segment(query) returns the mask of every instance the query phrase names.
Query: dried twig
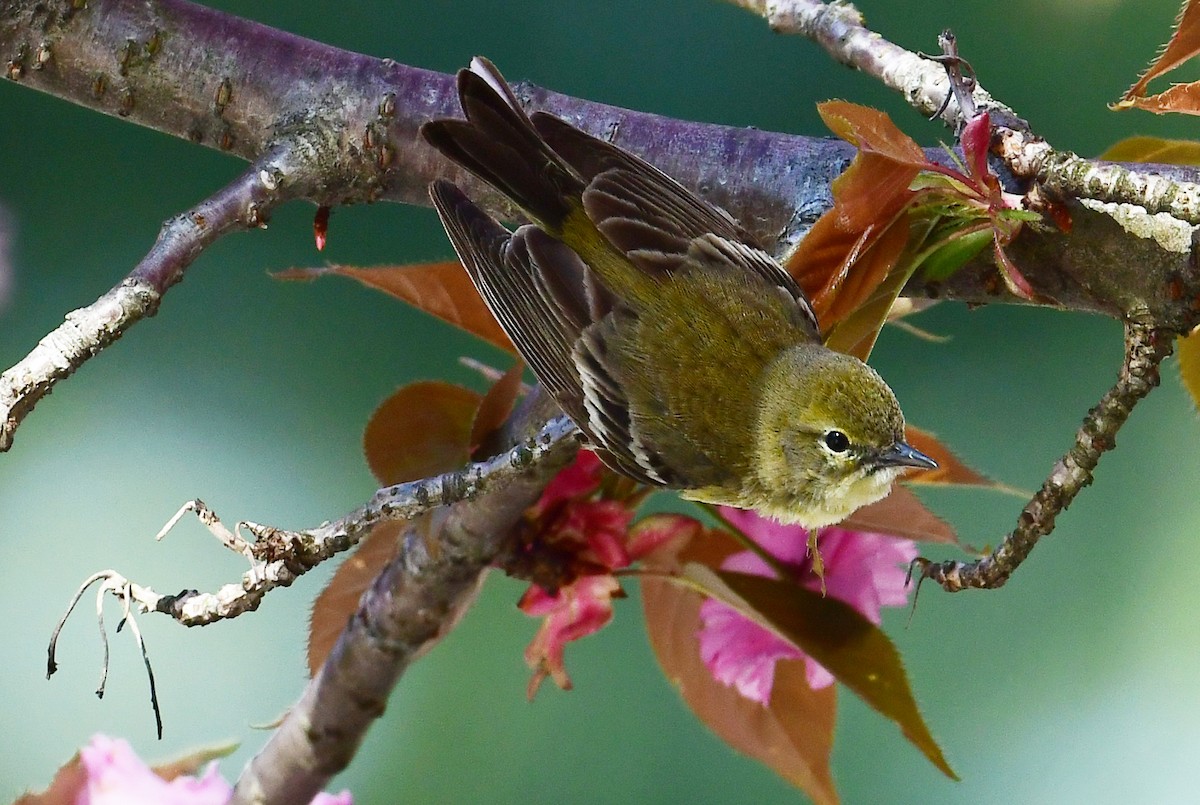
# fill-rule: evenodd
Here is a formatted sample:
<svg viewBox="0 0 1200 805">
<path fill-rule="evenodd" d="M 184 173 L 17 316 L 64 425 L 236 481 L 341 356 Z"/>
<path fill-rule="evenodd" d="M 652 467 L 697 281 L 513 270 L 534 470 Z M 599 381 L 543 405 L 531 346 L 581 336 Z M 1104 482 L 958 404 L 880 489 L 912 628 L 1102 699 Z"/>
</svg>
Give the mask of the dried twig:
<svg viewBox="0 0 1200 805">
<path fill-rule="evenodd" d="M 103 581 L 102 592 L 111 593 L 138 612 L 163 612 L 186 626 L 202 626 L 255 610 L 271 590 L 289 585 L 322 562 L 356 545 L 375 525 L 386 520 L 410 520 L 439 507 L 470 500 L 507 484 L 538 467 L 551 453 L 576 447 L 576 428 L 564 416 L 551 420 L 540 433 L 497 456 L 441 475 L 380 489 L 365 505 L 335 521 L 311 529 L 295 531 L 242 521 L 231 532 L 201 500 L 188 501 L 168 522 L 156 537 L 160 539 L 187 513 L 193 513 L 225 547 L 249 559 L 252 567 L 237 581 L 210 593 L 188 590 L 172 595 L 157 593 L 152 588 L 132 583 L 114 570 L 103 571 L 88 578 L 63 618 L 64 622 L 85 588 L 98 581 Z M 50 674 L 54 671 L 53 653 L 58 629 L 51 643 Z M 256 539 L 250 543 L 239 534 L 243 528 Z"/>
<path fill-rule="evenodd" d="M 136 593 L 130 589 L 133 585 L 113 571 L 109 570 L 93 574 L 79 587 L 53 631 L 48 648 L 47 680 L 57 671 L 56 653 L 57 641 L 66 622 L 85 592 L 97 582 L 101 582 L 96 594 L 96 618 L 103 650 L 101 677 L 95 693 L 100 699 L 104 696 L 109 669 L 110 647 L 104 621 L 103 605 L 107 594 L 112 593 L 121 601 L 123 608 L 123 617 L 117 628 L 118 633 L 127 623 L 133 634 L 147 672 L 152 711 L 155 718 L 157 737 L 162 739 L 163 725 L 153 670 L 131 603 L 136 600 Z"/>
</svg>

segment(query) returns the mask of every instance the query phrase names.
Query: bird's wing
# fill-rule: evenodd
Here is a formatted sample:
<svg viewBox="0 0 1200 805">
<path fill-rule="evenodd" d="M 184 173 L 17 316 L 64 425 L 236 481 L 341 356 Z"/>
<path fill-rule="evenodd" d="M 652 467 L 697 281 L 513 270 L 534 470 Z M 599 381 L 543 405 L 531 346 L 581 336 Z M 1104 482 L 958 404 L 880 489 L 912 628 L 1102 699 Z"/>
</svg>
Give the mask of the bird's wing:
<svg viewBox="0 0 1200 805">
<path fill-rule="evenodd" d="M 452 243 L 488 308 L 516 344 L 538 379 L 591 442 L 599 456 L 613 468 L 641 482 L 654 485 L 674 485 L 678 481 L 654 450 L 647 449 L 630 417 L 629 403 L 621 384 L 615 380 L 609 363 L 609 346 L 620 337 L 621 320 L 636 315 L 616 303 L 577 255 L 569 248 L 534 226 L 525 225 L 512 234 L 480 209 L 450 182 L 437 180 L 431 187 L 431 197 Z"/>
<path fill-rule="evenodd" d="M 634 264 L 653 275 L 670 274 L 697 262 L 713 265 L 722 264 L 731 271 L 748 271 L 782 294 L 796 309 L 794 318 L 816 339 L 820 333 L 812 307 L 796 280 L 769 254 L 758 246 L 753 237 L 723 210 L 703 200 L 652 165 L 622 149 L 598 139 L 549 114 L 538 112 L 530 118 L 536 130 L 559 157 L 587 182 L 582 195 L 584 209 L 601 233 Z"/>
</svg>

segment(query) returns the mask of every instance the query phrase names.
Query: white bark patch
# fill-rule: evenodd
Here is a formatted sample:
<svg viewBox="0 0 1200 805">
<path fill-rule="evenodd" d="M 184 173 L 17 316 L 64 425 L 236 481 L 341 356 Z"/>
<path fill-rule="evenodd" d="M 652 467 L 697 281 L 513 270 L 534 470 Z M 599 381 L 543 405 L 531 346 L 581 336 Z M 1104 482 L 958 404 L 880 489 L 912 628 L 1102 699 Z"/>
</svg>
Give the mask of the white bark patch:
<svg viewBox="0 0 1200 805">
<path fill-rule="evenodd" d="M 1194 226 L 1165 212 L 1150 214 L 1141 206 L 1124 203 L 1101 202 L 1096 200 L 1083 198 L 1079 201 L 1090 209 L 1110 215 L 1126 232 L 1141 238 L 1152 238 L 1164 250 L 1176 253 L 1188 253 L 1192 247 L 1192 237 Z"/>
</svg>

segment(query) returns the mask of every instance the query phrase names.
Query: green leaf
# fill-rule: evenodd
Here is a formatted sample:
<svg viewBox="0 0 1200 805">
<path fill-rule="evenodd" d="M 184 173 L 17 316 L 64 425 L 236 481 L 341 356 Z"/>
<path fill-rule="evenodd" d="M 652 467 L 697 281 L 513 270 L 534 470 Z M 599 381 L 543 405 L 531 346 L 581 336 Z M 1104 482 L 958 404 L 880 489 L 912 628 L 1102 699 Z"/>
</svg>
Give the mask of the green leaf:
<svg viewBox="0 0 1200 805">
<path fill-rule="evenodd" d="M 707 587 L 710 594 L 792 643 L 823 666 L 838 680 L 879 713 L 897 724 L 906 738 L 918 748 L 934 765 L 951 779 L 958 780 L 922 718 L 911 691 L 899 653 L 886 634 L 849 605 L 787 581 L 729 571 L 717 571 L 692 563 L 684 567 L 684 575 L 694 583 Z"/>
<path fill-rule="evenodd" d="M 991 227 L 986 227 L 957 233 L 930 250 L 921 262 L 924 278 L 933 281 L 945 280 L 971 259 L 992 243 L 994 236 Z"/>
</svg>

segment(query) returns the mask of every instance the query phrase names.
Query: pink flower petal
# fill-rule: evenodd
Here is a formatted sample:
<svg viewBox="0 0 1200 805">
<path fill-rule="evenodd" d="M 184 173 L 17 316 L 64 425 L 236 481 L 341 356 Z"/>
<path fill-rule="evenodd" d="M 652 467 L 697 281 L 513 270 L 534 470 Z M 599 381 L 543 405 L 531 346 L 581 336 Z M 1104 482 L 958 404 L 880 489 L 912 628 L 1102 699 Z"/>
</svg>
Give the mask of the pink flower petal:
<svg viewBox="0 0 1200 805">
<path fill-rule="evenodd" d="M 641 559 L 658 550 L 674 540 L 684 540 L 696 535 L 702 527 L 700 523 L 694 519 L 683 515 L 662 513 L 645 517 L 632 527 L 627 548 L 630 558 L 636 560 Z"/>
<path fill-rule="evenodd" d="M 804 656 L 797 648 L 744 617 L 734 609 L 720 602 L 710 599 L 701 604 L 700 616 L 703 624 L 699 637 L 701 658 L 719 682 L 736 688 L 744 697 L 763 704 L 768 704 L 773 683 L 775 662 L 781 659 L 797 659 Z"/>
<path fill-rule="evenodd" d="M 782 659 L 805 659 L 807 683 L 815 690 L 831 685 L 834 679 L 829 672 L 790 643 L 718 601 L 708 600 L 701 607 L 702 628 L 699 634 L 701 657 L 718 681 L 735 687 L 746 698 L 766 704 L 769 700 L 776 662 Z M 907 566 L 917 555 L 915 542 L 885 535 L 830 527 L 819 533 L 819 546 L 825 567 L 826 594 L 852 606 L 872 622 L 878 625 L 882 606 L 904 606 L 907 602 Z M 819 591 L 821 583 L 812 572 L 811 558 L 807 556 L 807 531 L 801 527 L 780 524 L 749 511 L 721 508 L 721 516 L 795 571 L 795 578 L 806 587 Z M 733 554 L 722 563 L 722 569 L 767 576 L 773 573 L 764 561 L 750 550 Z"/>
<path fill-rule="evenodd" d="M 558 473 L 546 487 L 534 508 L 536 514 L 540 515 L 556 504 L 565 501 L 585 497 L 593 493 L 600 486 L 603 466 L 598 457 L 590 450 L 580 449 L 572 463 Z"/>
<path fill-rule="evenodd" d="M 572 683 L 565 669 L 564 656 L 566 644 L 598 631 L 610 621 L 612 616 L 612 599 L 621 589 L 615 578 L 607 575 L 581 576 L 552 596 L 533 585 L 522 599 L 521 607 L 526 613 L 546 616 L 537 634 L 525 652 L 526 662 L 535 671 L 527 693 L 531 698 L 548 674 L 560 688 L 569 689 Z"/>
<path fill-rule="evenodd" d="M 215 762 L 209 764 L 200 778 L 182 776 L 168 782 L 157 776 L 134 752 L 126 741 L 97 734 L 79 753 L 87 774 L 87 785 L 77 798 L 77 805 L 225 805 L 232 792 L 232 787 L 218 774 Z"/>
<path fill-rule="evenodd" d="M 96 734 L 89 744 L 80 750 L 80 756 L 87 778 L 84 787 L 76 796 L 76 805 L 225 805 L 232 794 L 232 786 L 219 775 L 216 761 L 209 763 L 200 777 L 180 776 L 168 781 L 161 778 L 138 757 L 126 741 Z M 312 801 L 312 805 L 352 805 L 352 798 L 348 790 L 336 795 L 319 794 Z"/>
</svg>

